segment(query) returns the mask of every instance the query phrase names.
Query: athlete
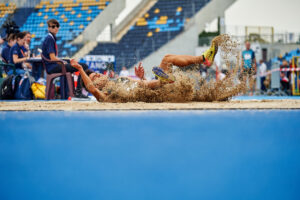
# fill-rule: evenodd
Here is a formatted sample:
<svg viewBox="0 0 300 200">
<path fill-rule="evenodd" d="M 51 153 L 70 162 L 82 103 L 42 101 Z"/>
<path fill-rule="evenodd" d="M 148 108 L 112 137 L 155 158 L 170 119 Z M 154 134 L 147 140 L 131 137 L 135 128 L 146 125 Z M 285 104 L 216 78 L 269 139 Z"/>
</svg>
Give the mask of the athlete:
<svg viewBox="0 0 300 200">
<path fill-rule="evenodd" d="M 173 65 L 180 67 L 185 67 L 194 64 L 203 64 L 207 66 L 211 66 L 213 62 L 218 49 L 218 41 L 217 43 L 218 36 L 213 39 L 211 47 L 200 56 L 178 55 L 166 55 L 163 59 L 159 67 L 154 67 L 152 70 L 154 74 L 158 77 L 158 80 L 146 80 L 144 76 L 144 69 L 141 63 L 139 63 L 138 67 L 135 67 L 135 75 L 141 80 L 137 80 L 127 77 L 120 77 L 115 80 L 109 80 L 108 76 L 102 74 L 96 73 L 90 71 L 86 72 L 82 66 L 75 60 L 71 58 L 70 64 L 79 71 L 84 85 L 89 92 L 95 96 L 98 101 L 107 101 L 108 94 L 102 91 L 101 91 L 107 84 L 120 81 L 126 81 L 130 82 L 135 83 L 140 87 L 146 87 L 151 89 L 155 89 L 161 87 L 165 84 L 172 83 L 174 82 L 174 78 L 166 73 L 170 73 L 171 67 Z"/>
</svg>

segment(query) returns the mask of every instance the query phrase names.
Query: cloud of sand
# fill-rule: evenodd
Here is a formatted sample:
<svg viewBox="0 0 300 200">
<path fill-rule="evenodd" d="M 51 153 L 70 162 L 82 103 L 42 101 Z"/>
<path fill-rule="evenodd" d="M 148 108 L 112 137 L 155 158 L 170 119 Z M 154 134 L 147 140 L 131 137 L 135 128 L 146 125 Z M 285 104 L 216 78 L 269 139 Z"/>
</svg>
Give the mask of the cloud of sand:
<svg viewBox="0 0 300 200">
<path fill-rule="evenodd" d="M 229 35 L 221 35 L 217 41 L 219 45 L 219 51 L 221 51 L 221 57 L 226 64 L 227 68 L 230 69 L 225 78 L 221 80 L 214 80 L 207 81 L 201 77 L 199 71 L 196 67 L 190 70 L 184 71 L 178 68 L 173 73 L 176 79 L 174 83 L 170 84 L 166 84 L 159 88 L 155 89 L 151 89 L 139 86 L 138 84 L 129 81 L 125 82 L 113 83 L 111 82 L 102 89 L 108 93 L 108 102 L 136 102 L 140 101 L 145 102 L 184 102 L 199 101 L 204 102 L 221 101 L 225 101 L 234 96 L 245 93 L 247 90 L 247 85 L 244 78 L 239 78 L 238 74 L 240 63 L 240 46 L 238 42 L 233 40 Z"/>
</svg>

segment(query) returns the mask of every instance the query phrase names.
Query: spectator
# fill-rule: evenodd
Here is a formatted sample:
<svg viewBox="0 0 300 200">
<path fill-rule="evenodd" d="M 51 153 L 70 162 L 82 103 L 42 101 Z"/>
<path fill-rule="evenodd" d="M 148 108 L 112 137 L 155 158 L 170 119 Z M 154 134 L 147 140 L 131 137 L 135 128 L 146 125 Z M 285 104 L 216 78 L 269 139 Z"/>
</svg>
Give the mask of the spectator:
<svg viewBox="0 0 300 200">
<path fill-rule="evenodd" d="M 125 66 L 123 66 L 122 69 L 119 74 L 120 77 L 128 77 L 129 76 L 129 72 Z"/>
<path fill-rule="evenodd" d="M 58 33 L 60 25 L 58 21 L 54 19 L 51 19 L 47 21 L 49 34 L 48 32 L 48 34 L 45 38 L 42 44 L 42 55 L 46 58 L 51 60 L 52 61 L 56 61 L 61 60 L 57 57 L 58 55 L 58 50 L 56 42 L 56 34 Z M 51 74 L 54 73 L 61 73 L 61 67 L 59 64 L 46 62 L 46 67 L 47 73 Z M 82 86 L 83 85 L 79 84 L 78 85 L 75 91 L 75 97 L 82 98 L 88 98 L 88 97 L 82 94 Z M 69 63 L 65 62 L 65 65 L 67 72 L 73 72 L 71 73 L 78 71 L 78 70 L 72 67 Z M 80 64 L 85 71 L 88 67 L 85 63 L 80 63 Z M 78 79 L 78 83 L 82 83 L 81 82 L 81 76 L 79 76 Z"/>
<path fill-rule="evenodd" d="M 221 80 L 220 81 L 224 79 L 225 77 L 226 79 L 226 74 L 229 72 L 225 69 L 223 69 L 217 73 L 217 80 Z"/>
<path fill-rule="evenodd" d="M 249 41 L 246 41 L 245 45 L 246 49 L 242 52 L 242 62 L 243 70 L 248 73 L 248 74 L 253 75 L 253 72 L 256 72 L 256 62 L 255 53 L 251 48 L 250 49 L 251 45 Z"/>
<path fill-rule="evenodd" d="M 288 94 L 288 90 L 290 89 L 290 83 L 289 85 L 290 76 L 291 72 L 289 71 L 281 71 L 280 74 L 280 80 L 281 86 L 284 92 Z M 281 70 L 289 69 L 290 68 L 289 64 L 287 60 L 283 59 L 282 64 L 280 67 L 280 71 Z"/>
<path fill-rule="evenodd" d="M 261 91 L 264 91 L 265 93 L 266 89 L 265 85 L 264 83 L 266 79 L 267 66 L 266 65 L 262 59 L 261 59 L 259 63 L 260 63 L 259 65 L 259 69 L 260 83 L 261 83 L 260 87 Z"/>
<path fill-rule="evenodd" d="M 24 31 L 25 35 L 26 33 L 25 38 L 25 44 L 21 47 L 22 49 L 25 53 L 25 54 L 30 56 L 31 57 L 32 57 L 30 49 L 31 35 L 32 34 L 28 31 Z"/>
<path fill-rule="evenodd" d="M 35 57 L 35 56 L 30 49 L 31 37 L 32 39 L 31 33 L 28 31 L 24 31 L 25 35 L 25 42 L 24 46 L 21 47 L 22 49 L 25 53 L 25 55 L 27 55 L 31 57 Z M 37 62 L 33 62 L 32 65 L 32 76 L 36 79 L 34 80 L 38 80 L 41 76 L 43 69 L 43 68 L 42 64 Z"/>
<path fill-rule="evenodd" d="M 282 64 L 280 67 L 281 71 L 283 69 L 289 69 L 290 67 L 289 62 L 287 60 L 283 59 Z M 287 78 L 291 78 L 290 77 L 291 72 L 289 71 L 285 71 L 283 72 Z"/>
<path fill-rule="evenodd" d="M 251 45 L 249 41 L 246 41 L 245 44 L 246 49 L 242 52 L 242 73 L 244 76 L 245 77 L 249 76 L 253 77 L 256 73 L 256 62 L 255 53 L 251 48 L 250 49 Z M 251 88 L 253 92 L 255 88 L 255 78 L 253 78 L 253 82 L 249 84 L 250 90 Z"/>
<path fill-rule="evenodd" d="M 26 56 L 23 51 L 21 47 L 22 46 L 25 44 L 25 35 L 27 35 L 23 32 L 19 32 L 21 33 L 17 33 L 16 37 L 17 41 L 15 45 L 11 47 L 9 55 L 9 61 L 11 64 L 15 64 L 17 74 L 22 74 L 26 71 L 23 70 L 27 68 L 30 69 L 32 68 L 30 64 L 25 61 L 28 59 L 29 59 L 29 57 L 28 55 Z M 12 69 L 8 71 L 8 75 L 12 74 L 13 73 Z"/>
<path fill-rule="evenodd" d="M 113 69 L 109 70 L 107 70 L 102 73 L 110 78 L 117 78 L 118 77 L 117 73 L 116 75 Z"/>
<path fill-rule="evenodd" d="M 0 50 L 2 53 L 2 46 L 4 43 L 4 41 L 0 35 Z"/>
<path fill-rule="evenodd" d="M 10 34 L 8 38 L 7 37 L 7 42 L 6 46 L 2 49 L 1 55 L 3 60 L 5 61 L 3 62 L 9 63 L 9 54 L 11 47 L 15 45 L 16 41 L 16 35 L 14 34 Z"/>
<path fill-rule="evenodd" d="M 201 64 L 199 66 L 199 70 L 201 77 L 205 79 L 207 77 L 208 71 L 207 73 L 208 69 L 208 68 Z"/>
<path fill-rule="evenodd" d="M 280 72 L 280 81 L 282 90 L 287 94 L 288 94 L 289 86 L 289 80 L 287 76 L 286 77 L 284 72 Z"/>
</svg>

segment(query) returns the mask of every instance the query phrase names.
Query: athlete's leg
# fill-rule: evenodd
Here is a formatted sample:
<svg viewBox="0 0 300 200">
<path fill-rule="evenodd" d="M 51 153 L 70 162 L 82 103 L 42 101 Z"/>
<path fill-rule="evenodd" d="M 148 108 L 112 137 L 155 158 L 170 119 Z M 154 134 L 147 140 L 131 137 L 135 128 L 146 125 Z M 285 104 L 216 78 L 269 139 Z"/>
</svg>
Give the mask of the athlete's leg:
<svg viewBox="0 0 300 200">
<path fill-rule="evenodd" d="M 161 62 L 160 66 L 165 72 L 169 72 L 172 65 L 174 65 L 180 67 L 185 67 L 194 64 L 200 64 L 204 62 L 202 54 L 201 56 L 182 55 L 175 55 L 169 54 L 165 56 L 164 57 Z"/>
<path fill-rule="evenodd" d="M 179 67 L 183 67 L 188 66 L 194 64 L 200 64 L 202 63 L 209 67 L 210 66 L 211 66 L 214 60 L 216 54 L 218 50 L 218 46 L 222 38 L 221 34 L 220 36 L 216 36 L 212 41 L 212 43 L 209 49 L 204 52 L 201 56 L 181 55 L 177 55 L 169 54 L 165 56 L 164 57 L 161 62 L 160 66 L 165 72 L 169 72 L 172 65 L 178 66 Z"/>
<path fill-rule="evenodd" d="M 222 38 L 222 35 L 219 36 L 215 37 L 212 41 L 212 43 L 209 49 L 204 52 L 201 56 L 180 55 L 173 55 L 171 54 L 164 56 L 159 67 L 155 67 L 151 70 L 155 75 L 157 77 L 163 81 L 172 82 L 174 82 L 174 77 L 173 77 L 166 73 L 171 72 L 171 68 L 173 64 L 179 67 L 183 67 L 188 66 L 194 64 L 200 64 L 202 63 L 208 67 L 211 66 L 214 61 L 215 56 L 218 50 L 218 46 Z"/>
</svg>

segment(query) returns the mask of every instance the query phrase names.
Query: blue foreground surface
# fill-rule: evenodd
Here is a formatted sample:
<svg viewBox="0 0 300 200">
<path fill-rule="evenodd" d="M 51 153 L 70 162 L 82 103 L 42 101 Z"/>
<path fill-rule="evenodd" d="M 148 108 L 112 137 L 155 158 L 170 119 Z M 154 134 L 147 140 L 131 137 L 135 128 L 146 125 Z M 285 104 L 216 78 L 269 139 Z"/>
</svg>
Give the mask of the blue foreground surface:
<svg viewBox="0 0 300 200">
<path fill-rule="evenodd" d="M 32 200 L 65 199 L 142 200 L 161 200 L 170 199 L 174 200 L 225 199 L 263 199 L 278 199 L 300 200 L 300 174 L 300 110 L 293 110 L 285 111 L 281 110 L 257 111 L 238 110 L 234 111 L 161 111 L 127 112 L 114 111 L 106 112 L 0 112 L 0 200 L 28 199 Z"/>
</svg>

